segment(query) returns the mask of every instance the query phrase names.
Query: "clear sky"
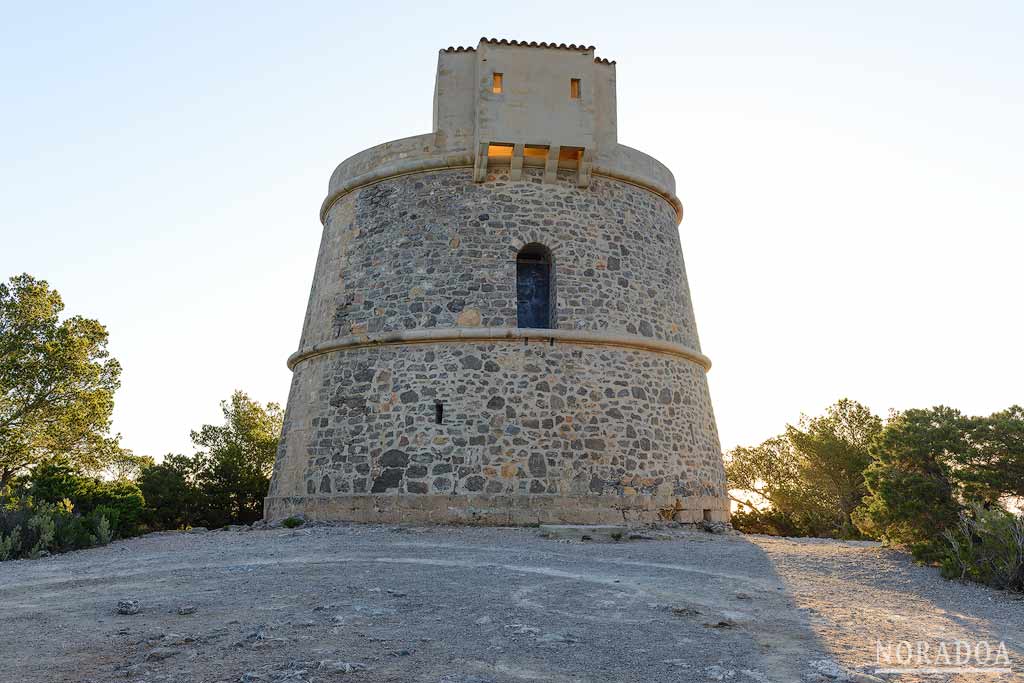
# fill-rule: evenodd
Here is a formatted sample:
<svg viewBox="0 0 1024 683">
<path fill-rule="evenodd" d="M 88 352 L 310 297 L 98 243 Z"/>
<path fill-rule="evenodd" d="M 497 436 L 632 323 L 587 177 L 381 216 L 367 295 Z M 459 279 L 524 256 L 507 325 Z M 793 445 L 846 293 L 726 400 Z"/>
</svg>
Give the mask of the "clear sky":
<svg viewBox="0 0 1024 683">
<path fill-rule="evenodd" d="M 284 361 L 297 345 L 320 236 L 318 212 L 332 169 L 347 156 L 383 141 L 430 131 L 433 81 L 438 48 L 476 44 L 481 36 L 594 44 L 599 56 L 617 60 L 620 141 L 654 155 L 673 169 L 686 214 L 680 230 L 704 352 L 715 362 L 709 376 L 723 447 L 755 443 L 846 395 L 879 411 L 944 403 L 982 414 L 1024 401 L 1024 2 L 854 2 L 826 9 L 825 3 L 543 2 L 488 3 L 180 2 L 158 3 L 6 3 L 0 36 L 0 278 L 26 271 L 58 287 L 70 312 L 96 317 L 110 328 L 112 351 L 124 367 L 114 426 L 136 453 L 191 452 L 189 430 L 219 418 L 218 402 L 240 387 L 261 401 L 285 402 L 290 376 Z"/>
</svg>

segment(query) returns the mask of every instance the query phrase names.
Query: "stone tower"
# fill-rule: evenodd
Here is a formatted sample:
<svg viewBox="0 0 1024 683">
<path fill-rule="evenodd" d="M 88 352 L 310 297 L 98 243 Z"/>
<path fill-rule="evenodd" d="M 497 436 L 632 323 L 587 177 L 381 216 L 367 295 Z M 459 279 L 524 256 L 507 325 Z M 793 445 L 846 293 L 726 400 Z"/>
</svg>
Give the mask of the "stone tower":
<svg viewBox="0 0 1024 683">
<path fill-rule="evenodd" d="M 448 48 L 439 54 L 433 105 L 433 132 L 380 144 L 348 158 L 334 172 L 320 213 L 323 234 L 299 348 L 287 361 L 293 375 L 281 443 L 265 508 L 267 520 L 299 512 L 322 520 L 507 523 L 698 520 L 727 521 L 728 503 L 720 446 L 706 380 L 710 361 L 700 351 L 677 228 L 683 214 L 670 171 L 654 158 L 617 142 L 615 62 L 596 58 L 593 47 L 484 39 L 474 48 Z"/>
</svg>

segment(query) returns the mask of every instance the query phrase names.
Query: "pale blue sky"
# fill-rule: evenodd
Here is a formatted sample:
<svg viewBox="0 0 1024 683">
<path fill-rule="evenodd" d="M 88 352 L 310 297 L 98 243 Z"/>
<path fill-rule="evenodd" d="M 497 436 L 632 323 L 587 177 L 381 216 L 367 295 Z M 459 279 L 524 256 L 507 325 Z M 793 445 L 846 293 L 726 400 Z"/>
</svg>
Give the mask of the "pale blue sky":
<svg viewBox="0 0 1024 683">
<path fill-rule="evenodd" d="M 331 172 L 346 156 L 383 141 L 429 131 L 436 52 L 449 45 L 475 45 L 480 36 L 594 44 L 599 55 L 618 61 L 620 141 L 653 154 L 673 169 L 687 213 L 681 231 L 703 349 L 715 362 L 709 377 L 724 447 L 757 442 L 843 395 L 859 399 L 877 410 L 947 403 L 971 412 L 990 412 L 1023 400 L 1024 176 L 1024 3 L 858 2 L 826 9 L 822 3 L 512 3 L 368 3 L 322 2 L 6 3 L 0 25 L 0 278 L 27 270 L 61 290 L 69 311 L 97 318 L 110 327 L 112 351 L 125 366 L 114 422 L 126 445 L 140 453 L 191 452 L 188 430 L 218 418 L 218 402 L 240 387 L 258 399 L 284 402 L 290 379 L 284 360 L 296 348 L 320 236 L 317 214 Z"/>
</svg>

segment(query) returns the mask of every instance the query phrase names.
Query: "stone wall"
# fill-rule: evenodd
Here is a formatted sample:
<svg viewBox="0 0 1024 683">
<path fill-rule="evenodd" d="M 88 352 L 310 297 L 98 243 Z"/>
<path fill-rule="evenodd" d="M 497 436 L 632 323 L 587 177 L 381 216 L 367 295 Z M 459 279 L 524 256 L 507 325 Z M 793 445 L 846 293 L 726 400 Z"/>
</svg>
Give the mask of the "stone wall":
<svg viewBox="0 0 1024 683">
<path fill-rule="evenodd" d="M 473 183 L 471 169 L 448 169 L 406 175 L 368 185 L 343 196 L 328 212 L 267 509 L 268 519 L 299 511 L 328 518 L 487 522 L 654 520 L 660 510 L 674 508 L 678 520 L 726 519 L 728 508 L 720 448 L 702 364 L 679 354 L 551 340 L 372 342 L 375 334 L 397 331 L 516 327 L 516 253 L 526 243 L 541 242 L 553 251 L 557 328 L 664 341 L 699 352 L 673 206 L 659 195 L 628 183 L 595 177 L 587 190 L 574 187 L 575 173 L 561 173 L 556 183 L 541 183 L 542 169 L 525 168 L 522 181 L 510 182 L 506 170 L 496 169 L 483 184 Z M 366 343 L 330 351 L 331 343 L 352 338 Z M 311 356 L 301 351 L 321 347 L 329 351 Z"/>
<path fill-rule="evenodd" d="M 557 328 L 620 332 L 676 342 L 700 351 L 673 207 L 657 195 L 627 183 L 597 177 L 586 193 L 576 189 L 572 172 L 561 172 L 557 184 L 542 184 L 543 169 L 524 168 L 522 181 L 511 182 L 501 170 L 482 184 L 473 183 L 468 168 L 407 175 L 366 186 L 343 197 L 328 212 L 301 348 L 344 336 L 385 330 L 465 326 L 516 327 L 515 256 L 522 245 L 536 241 L 547 245 L 554 254 Z"/>
<path fill-rule="evenodd" d="M 503 342 L 492 344 L 457 343 L 377 346 L 314 357 L 296 367 L 297 388 L 311 375 L 316 408 L 302 419 L 310 425 L 297 436 L 286 430 L 280 457 L 301 456 L 301 467 L 275 483 L 270 496 L 298 494 L 519 494 L 573 496 L 655 496 L 662 499 L 725 495 L 720 450 L 702 366 L 667 354 L 560 344 Z M 288 403 L 295 404 L 301 390 L 296 390 Z M 438 424 L 438 404 L 444 412 Z"/>
</svg>

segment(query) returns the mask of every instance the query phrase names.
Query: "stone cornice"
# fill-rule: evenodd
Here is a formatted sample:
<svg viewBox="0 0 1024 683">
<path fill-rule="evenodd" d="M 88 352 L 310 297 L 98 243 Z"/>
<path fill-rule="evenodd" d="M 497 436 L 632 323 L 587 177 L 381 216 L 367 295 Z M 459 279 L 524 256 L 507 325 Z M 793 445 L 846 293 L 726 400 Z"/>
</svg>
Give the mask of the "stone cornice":
<svg viewBox="0 0 1024 683">
<path fill-rule="evenodd" d="M 301 349 L 288 358 L 287 365 L 292 371 L 301 362 L 317 356 L 335 352 L 378 346 L 440 343 L 522 341 L 527 344 L 531 341 L 591 346 L 621 348 L 672 355 L 685 359 L 702 367 L 706 372 L 711 366 L 710 359 L 698 351 L 677 343 L 637 335 L 606 333 L 584 330 L 538 329 L 491 327 L 457 327 L 403 330 L 348 336 Z"/>
<path fill-rule="evenodd" d="M 470 151 L 462 151 L 425 153 L 421 151 L 404 154 L 398 158 L 378 164 L 370 164 L 369 170 L 356 174 L 338 172 L 349 168 L 344 163 L 334 174 L 329 192 L 322 205 L 319 218 L 323 224 L 331 207 L 340 199 L 354 190 L 395 177 L 438 170 L 474 167 L 474 158 Z M 677 222 L 681 222 L 683 215 L 683 207 L 674 190 L 652 175 L 626 168 L 612 160 L 598 158 L 594 163 L 591 171 L 592 175 L 602 176 L 628 183 L 652 192 L 666 200 L 676 212 Z M 619 145 L 623 154 L 638 156 L 643 160 L 651 159 L 641 153 Z M 376 147 L 355 156 L 360 157 L 365 155 L 371 158 Z M 418 138 L 409 138 L 398 142 L 414 141 Z"/>
</svg>

